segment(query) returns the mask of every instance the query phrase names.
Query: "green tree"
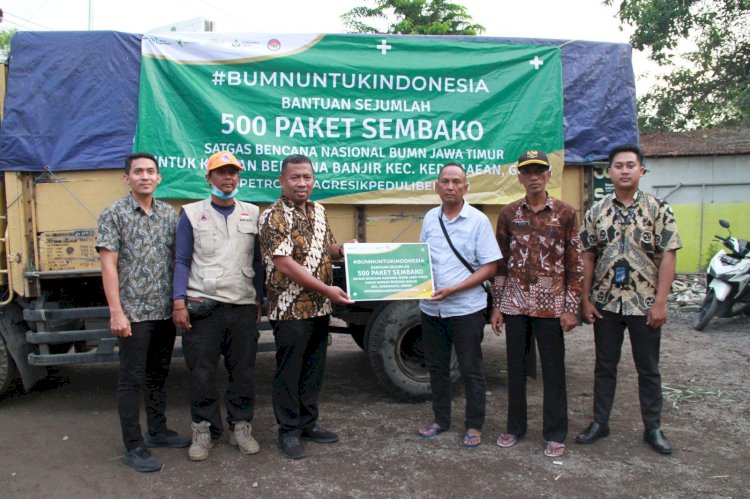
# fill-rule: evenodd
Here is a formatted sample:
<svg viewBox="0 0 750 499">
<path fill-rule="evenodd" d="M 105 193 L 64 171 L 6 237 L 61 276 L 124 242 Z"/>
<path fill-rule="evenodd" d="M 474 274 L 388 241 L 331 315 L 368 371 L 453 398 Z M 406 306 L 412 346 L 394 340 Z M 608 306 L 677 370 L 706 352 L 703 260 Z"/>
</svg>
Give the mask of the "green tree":
<svg viewBox="0 0 750 499">
<path fill-rule="evenodd" d="M 483 26 L 472 23 L 472 19 L 464 6 L 444 0 L 368 0 L 375 5 L 355 7 L 341 16 L 345 26 L 352 32 L 359 33 L 418 34 L 433 35 L 474 35 L 481 34 L 484 30 Z M 386 30 L 376 28 L 368 22 L 379 21 L 388 26 Z"/>
<path fill-rule="evenodd" d="M 643 131 L 677 131 L 721 125 L 750 124 L 750 0 L 620 0 L 618 16 L 623 24 L 635 27 L 630 40 L 635 49 L 648 51 L 650 58 L 670 72 L 639 101 L 639 123 Z M 606 5 L 614 5 L 616 0 L 603 0 Z"/>
<path fill-rule="evenodd" d="M 17 29 L 11 29 L 9 30 L 0 30 L 0 54 L 4 54 L 2 55 L 6 57 L 10 50 L 10 44 L 12 36 L 16 33 Z"/>
</svg>

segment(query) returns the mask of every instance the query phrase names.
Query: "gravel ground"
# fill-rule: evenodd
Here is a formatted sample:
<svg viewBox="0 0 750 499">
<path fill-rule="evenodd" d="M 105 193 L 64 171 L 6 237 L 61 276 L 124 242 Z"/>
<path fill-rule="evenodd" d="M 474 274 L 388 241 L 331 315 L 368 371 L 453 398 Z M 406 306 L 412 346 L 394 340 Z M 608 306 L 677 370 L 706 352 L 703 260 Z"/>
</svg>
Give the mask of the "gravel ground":
<svg viewBox="0 0 750 499">
<path fill-rule="evenodd" d="M 463 400 L 461 387 L 456 387 L 454 402 L 454 429 L 430 441 L 416 437 L 415 428 L 431 419 L 430 404 L 396 402 L 374 380 L 366 355 L 346 336 L 333 337 L 321 402 L 321 424 L 342 434 L 340 443 L 328 445 L 307 444 L 308 458 L 295 462 L 282 457 L 276 447 L 270 389 L 274 362 L 272 352 L 257 355 L 257 407 L 253 428 L 263 452 L 254 456 L 242 456 L 224 440 L 203 463 L 188 462 L 186 450 L 157 449 L 153 452 L 165 463 L 161 472 L 141 475 L 118 462 L 122 449 L 114 400 L 116 369 L 114 365 L 63 366 L 29 394 L 16 390 L 0 399 L 0 497 L 192 497 L 571 497 L 748 497 L 750 461 L 745 440 L 750 433 L 750 377 L 750 319 L 716 319 L 701 334 L 691 330 L 692 310 L 674 309 L 662 334 L 662 372 L 665 391 L 663 426 L 675 449 L 671 456 L 659 456 L 643 442 L 634 370 L 627 340 L 621 362 L 619 390 L 611 420 L 612 435 L 590 446 L 575 445 L 574 438 L 591 420 L 593 369 L 593 334 L 590 326 L 580 326 L 567 335 L 567 372 L 570 425 L 567 454 L 561 459 L 544 458 L 541 431 L 541 380 L 528 380 L 529 434 L 515 449 L 500 449 L 493 442 L 505 426 L 506 395 L 505 342 L 488 331 L 484 343 L 488 396 L 488 415 L 483 445 L 476 449 L 461 448 Z M 169 381 L 169 425 L 183 433 L 188 433 L 187 372 L 182 359 L 175 359 Z"/>
</svg>

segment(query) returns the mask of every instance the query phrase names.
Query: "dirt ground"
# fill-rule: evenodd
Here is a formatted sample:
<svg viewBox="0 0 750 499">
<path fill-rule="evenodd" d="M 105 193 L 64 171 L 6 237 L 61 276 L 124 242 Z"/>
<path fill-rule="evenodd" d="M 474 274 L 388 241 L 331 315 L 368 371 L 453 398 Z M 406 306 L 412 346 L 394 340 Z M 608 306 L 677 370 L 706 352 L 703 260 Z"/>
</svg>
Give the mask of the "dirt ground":
<svg viewBox="0 0 750 499">
<path fill-rule="evenodd" d="M 342 434 L 340 443 L 331 445 L 307 444 L 307 458 L 296 462 L 282 457 L 275 445 L 276 430 L 271 405 L 270 388 L 274 362 L 272 352 L 257 355 L 257 406 L 253 428 L 263 450 L 256 456 L 242 456 L 224 440 L 203 463 L 189 463 L 185 449 L 155 449 L 155 454 L 165 463 L 162 472 L 142 475 L 119 463 L 122 448 L 114 400 L 116 365 L 62 366 L 30 394 L 16 390 L 0 399 L 0 497 L 244 497 L 669 497 L 747 497 L 750 484 L 747 438 L 750 434 L 750 376 L 750 319 L 715 319 L 702 334 L 690 329 L 693 312 L 672 312 L 662 340 L 662 372 L 665 391 L 663 426 L 675 449 L 671 456 L 656 455 L 642 440 L 635 373 L 626 339 L 620 370 L 618 394 L 610 423 L 613 434 L 591 446 L 576 445 L 573 439 L 591 420 L 593 361 L 592 328 L 581 326 L 567 335 L 567 367 L 570 426 L 567 455 L 557 461 L 543 456 L 541 430 L 541 380 L 529 380 L 529 434 L 515 449 L 500 449 L 493 442 L 505 426 L 506 382 L 504 340 L 489 333 L 484 341 L 488 396 L 488 415 L 483 446 L 473 450 L 460 447 L 463 412 L 462 388 L 457 387 L 454 399 L 454 430 L 428 441 L 415 435 L 416 426 L 431 419 L 430 404 L 396 402 L 374 380 L 366 356 L 349 337 L 335 336 L 331 346 L 321 402 L 321 424 Z M 182 359 L 175 359 L 169 381 L 169 425 L 186 434 L 189 430 L 186 369 Z"/>
</svg>

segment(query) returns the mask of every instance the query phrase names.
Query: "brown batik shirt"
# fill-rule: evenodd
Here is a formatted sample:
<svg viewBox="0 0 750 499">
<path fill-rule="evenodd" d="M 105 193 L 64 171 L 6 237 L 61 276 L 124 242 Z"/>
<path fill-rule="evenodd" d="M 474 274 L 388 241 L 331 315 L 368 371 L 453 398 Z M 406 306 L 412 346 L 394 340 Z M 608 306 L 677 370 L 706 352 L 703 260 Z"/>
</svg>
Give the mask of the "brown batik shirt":
<svg viewBox="0 0 750 499">
<path fill-rule="evenodd" d="M 493 289 L 494 306 L 504 314 L 529 316 L 543 318 L 558 318 L 564 313 L 577 313 L 580 300 L 583 277 L 582 250 L 575 210 L 568 204 L 548 196 L 544 208 L 536 213 L 529 206 L 524 198 L 505 206 L 501 211 L 497 224 L 496 237 L 504 258 L 498 262 L 498 267 Z"/>
<path fill-rule="evenodd" d="M 680 249 L 682 245 L 677 230 L 676 220 L 671 209 L 667 203 L 651 195 L 638 190 L 629 208 L 618 200 L 614 194 L 607 195 L 586 213 L 581 231 L 581 238 L 584 250 L 596 254 L 596 259 L 590 300 L 599 309 L 626 315 L 647 315 L 655 300 L 660 262 L 665 252 Z M 616 266 L 626 268 L 624 283 L 615 283 Z"/>
<path fill-rule="evenodd" d="M 312 318 L 332 313 L 331 301 L 320 293 L 303 287 L 293 281 L 276 269 L 273 260 L 273 256 L 290 256 L 297 263 L 303 266 L 316 278 L 328 285 L 332 284 L 333 278 L 330 257 L 330 247 L 335 241 L 329 225 L 324 207 L 318 203 L 310 201 L 305 202 L 305 211 L 288 198 L 283 196 L 262 213 L 260 220 L 260 242 L 263 261 L 266 271 L 266 290 L 268 302 L 268 318 L 272 320 L 295 320 Z"/>
</svg>

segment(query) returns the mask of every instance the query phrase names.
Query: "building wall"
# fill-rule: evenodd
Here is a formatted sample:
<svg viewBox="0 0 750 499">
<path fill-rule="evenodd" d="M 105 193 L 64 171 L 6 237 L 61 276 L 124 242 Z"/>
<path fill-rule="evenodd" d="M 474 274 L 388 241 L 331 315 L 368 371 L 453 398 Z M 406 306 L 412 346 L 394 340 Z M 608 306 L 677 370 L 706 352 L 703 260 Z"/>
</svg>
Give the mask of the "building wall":
<svg viewBox="0 0 750 499">
<path fill-rule="evenodd" d="M 649 171 L 641 180 L 641 188 L 669 202 L 675 213 L 684 248 L 678 252 L 677 271 L 681 273 L 701 272 L 710 258 L 720 247 L 720 243 L 713 242 L 714 234 L 727 235 L 727 231 L 719 225 L 718 220 L 724 219 L 731 223 L 733 236 L 745 239 L 750 239 L 750 155 L 730 156 L 681 157 L 671 158 L 647 158 L 645 162 Z"/>
</svg>

